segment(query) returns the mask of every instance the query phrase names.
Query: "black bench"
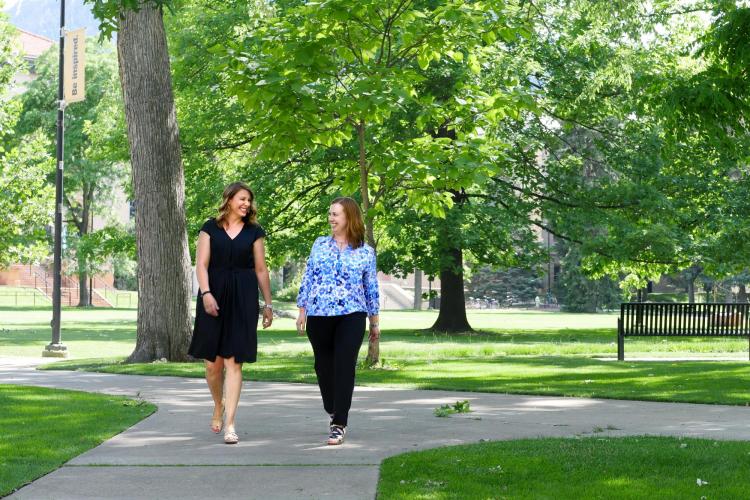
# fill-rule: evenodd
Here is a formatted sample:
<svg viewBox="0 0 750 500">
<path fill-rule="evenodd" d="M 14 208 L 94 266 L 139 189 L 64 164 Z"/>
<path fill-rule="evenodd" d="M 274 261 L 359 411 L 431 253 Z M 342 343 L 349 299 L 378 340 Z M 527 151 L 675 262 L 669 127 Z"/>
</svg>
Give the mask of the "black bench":
<svg viewBox="0 0 750 500">
<path fill-rule="evenodd" d="M 724 303 L 693 304 L 687 303 L 623 303 L 618 321 L 618 360 L 624 360 L 624 338 L 628 336 L 709 336 L 750 337 L 750 304 Z"/>
</svg>

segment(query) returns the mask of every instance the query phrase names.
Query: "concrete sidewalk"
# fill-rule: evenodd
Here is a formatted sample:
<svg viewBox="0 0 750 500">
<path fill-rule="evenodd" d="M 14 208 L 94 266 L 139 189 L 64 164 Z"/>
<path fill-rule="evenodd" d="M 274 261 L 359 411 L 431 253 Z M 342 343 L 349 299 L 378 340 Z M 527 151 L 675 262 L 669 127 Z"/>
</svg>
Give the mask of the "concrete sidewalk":
<svg viewBox="0 0 750 500">
<path fill-rule="evenodd" d="M 115 375 L 79 372 L 37 371 L 25 361 L 0 358 L 0 383 L 43 386 L 141 397 L 158 405 L 158 412 L 99 446 L 71 460 L 66 465 L 16 492 L 11 498 L 47 499 L 192 498 L 327 498 L 374 499 L 380 462 L 386 457 L 412 450 L 487 440 L 585 435 L 616 436 L 645 434 L 750 440 L 750 408 L 746 407 L 502 395 L 496 394 L 356 388 L 346 444 L 338 447 L 326 447 L 327 416 L 322 409 L 316 385 L 248 382 L 244 386 L 237 422 L 240 444 L 232 446 L 223 444 L 222 437 L 209 431 L 212 404 L 203 379 Z M 472 413 L 442 418 L 433 416 L 434 407 L 464 399 L 471 401 Z"/>
</svg>

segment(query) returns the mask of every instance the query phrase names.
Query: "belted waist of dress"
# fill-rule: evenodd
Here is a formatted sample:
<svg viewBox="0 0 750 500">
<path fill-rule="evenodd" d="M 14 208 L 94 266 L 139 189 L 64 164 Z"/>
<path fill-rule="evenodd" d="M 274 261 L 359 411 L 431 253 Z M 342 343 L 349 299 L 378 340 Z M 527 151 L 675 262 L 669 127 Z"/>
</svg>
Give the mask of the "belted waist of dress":
<svg viewBox="0 0 750 500">
<path fill-rule="evenodd" d="M 235 273 L 250 271 L 254 271 L 254 267 L 246 267 L 232 266 L 230 267 L 225 266 L 221 267 L 209 267 L 209 272 L 214 271 L 223 271 Z"/>
</svg>

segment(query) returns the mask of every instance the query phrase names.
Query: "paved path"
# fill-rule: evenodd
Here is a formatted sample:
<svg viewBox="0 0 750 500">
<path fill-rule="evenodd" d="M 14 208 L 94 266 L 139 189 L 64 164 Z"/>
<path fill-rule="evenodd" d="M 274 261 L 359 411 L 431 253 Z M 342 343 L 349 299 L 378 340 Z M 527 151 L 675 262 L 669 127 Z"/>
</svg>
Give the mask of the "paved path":
<svg viewBox="0 0 750 500">
<path fill-rule="evenodd" d="M 750 407 L 661 403 L 434 391 L 417 391 L 356 387 L 347 443 L 339 447 L 326 447 L 327 416 L 323 413 L 315 385 L 248 382 L 244 386 L 237 422 L 240 444 L 230 447 L 208 429 L 212 405 L 203 379 L 116 375 L 79 372 L 37 371 L 25 361 L 0 358 L 0 383 L 44 386 L 141 397 L 158 404 L 158 411 L 126 431 L 74 459 L 61 468 L 19 490 L 11 499 L 214 498 L 309 498 L 374 499 L 380 462 L 386 457 L 408 451 L 471 442 L 547 436 L 656 434 L 725 439 L 750 440 Z M 439 419 L 433 415 L 434 407 L 464 399 L 471 400 L 472 413 Z"/>
</svg>

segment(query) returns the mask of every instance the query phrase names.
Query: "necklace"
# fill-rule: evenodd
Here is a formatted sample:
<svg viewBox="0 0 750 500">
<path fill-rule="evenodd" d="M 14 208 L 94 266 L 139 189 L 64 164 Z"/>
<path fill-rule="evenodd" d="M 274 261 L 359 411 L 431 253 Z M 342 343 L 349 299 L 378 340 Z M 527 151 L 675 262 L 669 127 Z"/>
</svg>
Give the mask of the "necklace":
<svg viewBox="0 0 750 500">
<path fill-rule="evenodd" d="M 346 240 L 340 241 L 333 237 L 333 239 L 339 249 L 342 250 L 348 246 L 348 241 Z"/>
</svg>

